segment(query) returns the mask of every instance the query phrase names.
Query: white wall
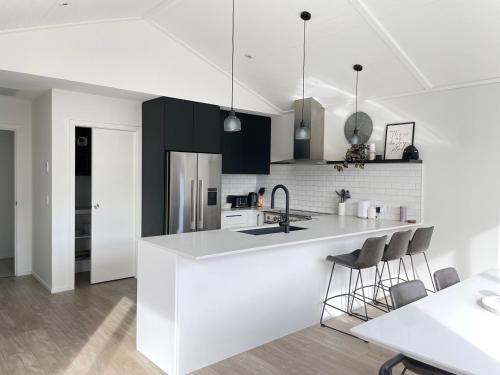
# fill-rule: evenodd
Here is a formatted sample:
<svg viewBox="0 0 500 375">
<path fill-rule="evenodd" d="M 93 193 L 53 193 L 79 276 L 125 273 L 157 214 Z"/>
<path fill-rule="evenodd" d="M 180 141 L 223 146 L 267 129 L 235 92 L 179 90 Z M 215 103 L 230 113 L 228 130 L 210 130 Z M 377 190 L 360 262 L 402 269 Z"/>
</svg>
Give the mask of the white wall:
<svg viewBox="0 0 500 375">
<path fill-rule="evenodd" d="M 71 221 L 69 215 L 71 211 L 71 190 L 68 186 L 74 177 L 71 173 L 71 163 L 75 163 L 70 154 L 70 126 L 92 123 L 118 127 L 125 126 L 141 127 L 142 121 L 142 103 L 137 101 L 106 97 L 61 90 L 51 90 L 52 96 L 52 155 L 53 159 L 52 172 L 52 279 L 51 291 L 56 292 L 73 288 L 74 274 L 68 266 L 74 259 L 71 243 L 74 237 L 74 228 L 70 226 Z M 138 165 L 140 165 L 140 149 Z"/>
<path fill-rule="evenodd" d="M 436 226 L 435 232 L 429 256 L 434 269 L 451 265 L 455 266 L 463 277 L 479 272 L 485 269 L 499 265 L 500 213 L 500 176 L 496 162 L 499 150 L 500 128 L 497 123 L 500 116 L 500 84 L 489 85 L 422 94 L 377 102 L 362 102 L 359 108 L 373 117 L 374 131 L 370 140 L 377 144 L 377 153 L 383 154 L 385 124 L 400 121 L 416 121 L 415 143 L 423 160 L 424 199 L 423 212 L 425 223 Z M 351 103 L 342 102 L 337 106 L 326 108 L 325 121 L 326 157 L 332 160 L 342 159 L 348 146 L 343 133 L 344 122 L 353 111 Z M 281 143 L 290 141 L 275 138 L 280 134 L 290 134 L 294 123 L 288 119 L 272 119 L 272 145 L 279 143 L 279 147 L 272 150 L 272 160 L 288 159 L 292 156 L 291 149 Z M 281 128 L 289 125 L 288 131 Z"/>
<path fill-rule="evenodd" d="M 14 131 L 0 130 L 0 259 L 10 258 L 14 257 L 15 243 L 15 173 L 14 168 L 15 164 L 14 151 L 15 153 L 14 140 Z"/>
<path fill-rule="evenodd" d="M 2 55 L 0 62 L 0 69 L 98 85 L 162 96 L 175 97 L 230 107 L 230 75 L 224 73 L 166 35 L 146 21 L 134 20 L 127 21 L 89 24 L 0 34 L 0 48 Z M 266 113 L 278 113 L 275 107 L 236 83 L 235 88 L 235 108 Z"/>
<path fill-rule="evenodd" d="M 32 131 L 31 108 L 31 102 L 14 98 L 0 96 L 0 128 L 4 129 L 15 130 L 16 146 L 15 156 L 16 162 L 16 198 L 18 203 L 16 213 L 17 228 L 16 229 L 17 252 L 16 261 L 16 275 L 25 275 L 31 273 L 32 253 L 32 167 L 32 158 L 31 137 Z"/>
<path fill-rule="evenodd" d="M 52 212 L 51 208 L 52 198 L 52 181 L 51 177 L 52 169 L 52 154 L 51 150 L 52 140 L 52 97 L 49 91 L 36 99 L 33 103 L 33 211 L 32 219 L 33 231 L 33 256 L 32 273 L 43 285 L 50 289 L 52 284 Z M 49 171 L 46 170 L 46 162 L 49 166 Z"/>
</svg>

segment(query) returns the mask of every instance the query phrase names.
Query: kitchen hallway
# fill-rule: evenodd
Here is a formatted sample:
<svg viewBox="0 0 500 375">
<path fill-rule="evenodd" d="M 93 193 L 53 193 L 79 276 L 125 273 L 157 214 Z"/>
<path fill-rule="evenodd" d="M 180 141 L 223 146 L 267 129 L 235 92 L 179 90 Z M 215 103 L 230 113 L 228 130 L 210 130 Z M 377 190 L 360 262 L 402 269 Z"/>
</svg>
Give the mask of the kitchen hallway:
<svg viewBox="0 0 500 375">
<path fill-rule="evenodd" d="M 61 374 L 113 374 L 165 374 L 135 349 L 136 309 L 136 282 L 134 278 L 89 286 L 86 274 L 80 274 L 76 290 L 52 295 L 31 276 L 7 279 L 0 279 L 0 374 L 39 374 L 50 375 Z M 332 374 L 359 375 L 376 372 L 381 363 L 391 356 L 390 352 L 343 335 L 333 334 L 318 325 L 279 339 L 197 371 L 195 375 L 236 375 L 259 374 L 264 375 Z M 337 317 L 337 324 L 350 326 L 348 322 L 341 323 Z"/>
</svg>

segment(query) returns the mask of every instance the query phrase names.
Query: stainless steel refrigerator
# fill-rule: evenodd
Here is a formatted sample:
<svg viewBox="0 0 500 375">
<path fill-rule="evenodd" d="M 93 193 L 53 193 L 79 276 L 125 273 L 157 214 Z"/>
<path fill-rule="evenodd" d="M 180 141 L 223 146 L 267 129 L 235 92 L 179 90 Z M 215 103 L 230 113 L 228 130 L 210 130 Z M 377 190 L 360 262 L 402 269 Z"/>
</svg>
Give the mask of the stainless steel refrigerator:
<svg viewBox="0 0 500 375">
<path fill-rule="evenodd" d="M 221 208 L 220 204 L 221 188 L 222 155 L 218 154 L 188 153 L 182 152 L 166 152 L 166 190 L 165 195 L 166 209 L 165 232 L 169 234 L 190 232 L 216 229 L 220 229 L 221 223 Z"/>
</svg>

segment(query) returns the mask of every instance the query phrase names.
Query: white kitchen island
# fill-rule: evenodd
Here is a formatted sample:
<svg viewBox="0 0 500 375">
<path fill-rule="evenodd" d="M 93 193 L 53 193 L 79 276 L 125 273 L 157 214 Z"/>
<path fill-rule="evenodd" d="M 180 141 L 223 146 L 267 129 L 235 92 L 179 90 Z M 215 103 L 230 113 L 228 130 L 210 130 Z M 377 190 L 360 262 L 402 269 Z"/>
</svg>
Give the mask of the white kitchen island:
<svg viewBox="0 0 500 375">
<path fill-rule="evenodd" d="M 145 238 L 138 243 L 137 349 L 170 375 L 186 374 L 278 338 L 318 323 L 331 265 L 325 261 L 326 255 L 347 253 L 359 248 L 367 237 L 389 234 L 415 225 L 388 220 L 369 220 L 346 216 L 329 215 L 316 217 L 312 220 L 292 223 L 306 230 L 256 236 L 232 230 L 218 230 Z M 348 278 L 336 273 L 341 284 L 333 288 L 337 290 L 343 289 Z"/>
</svg>

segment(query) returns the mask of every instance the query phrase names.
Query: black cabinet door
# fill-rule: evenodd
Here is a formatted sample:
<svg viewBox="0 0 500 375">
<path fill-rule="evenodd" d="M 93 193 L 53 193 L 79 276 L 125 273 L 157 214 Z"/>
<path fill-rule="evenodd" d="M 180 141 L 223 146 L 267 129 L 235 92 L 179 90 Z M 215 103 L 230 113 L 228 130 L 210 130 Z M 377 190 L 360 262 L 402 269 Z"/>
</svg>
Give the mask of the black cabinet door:
<svg viewBox="0 0 500 375">
<path fill-rule="evenodd" d="M 242 124 L 242 130 L 239 132 L 229 133 L 223 132 L 223 128 L 221 125 L 222 137 L 222 151 L 223 155 L 222 172 L 228 174 L 269 174 L 270 162 L 271 122 L 269 117 L 238 113 L 237 114 Z M 221 124 L 227 115 L 227 111 L 221 111 Z"/>
<path fill-rule="evenodd" d="M 171 151 L 179 151 L 192 152 L 194 146 L 193 142 L 194 122 L 194 104 L 193 102 L 172 98 L 164 98 L 165 103 L 164 124 L 164 135 L 165 149 Z"/>
<path fill-rule="evenodd" d="M 160 235 L 164 234 L 164 194 L 165 180 L 164 176 L 165 170 L 164 121 L 165 101 L 161 98 L 148 101 L 143 103 L 142 114 L 143 119 L 142 134 L 142 235 L 144 237 Z"/>
<path fill-rule="evenodd" d="M 270 117 L 248 115 L 243 119 L 246 123 L 244 127 L 244 157 L 245 161 L 243 167 L 244 173 L 249 174 L 270 174 L 270 148 L 271 130 Z"/>
<path fill-rule="evenodd" d="M 225 111 L 220 111 L 221 116 L 220 119 L 221 123 L 222 141 L 222 173 L 227 174 L 238 174 L 242 173 L 242 167 L 244 163 L 243 134 L 243 132 L 223 132 L 223 122 L 229 112 Z"/>
<path fill-rule="evenodd" d="M 221 134 L 220 109 L 218 106 L 201 103 L 194 103 L 194 127 L 193 142 L 194 144 L 193 151 L 204 153 L 221 153 Z"/>
</svg>

